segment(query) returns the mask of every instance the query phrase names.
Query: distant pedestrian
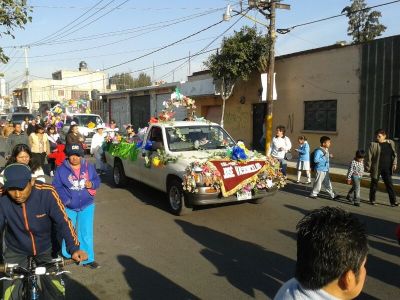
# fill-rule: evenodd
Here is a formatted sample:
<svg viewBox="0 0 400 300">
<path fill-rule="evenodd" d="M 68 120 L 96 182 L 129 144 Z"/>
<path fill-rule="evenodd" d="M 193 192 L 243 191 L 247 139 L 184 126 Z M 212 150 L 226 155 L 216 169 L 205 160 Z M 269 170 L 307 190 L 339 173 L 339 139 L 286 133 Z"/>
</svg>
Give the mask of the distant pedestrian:
<svg viewBox="0 0 400 300">
<path fill-rule="evenodd" d="M 34 119 L 30 121 L 27 128 L 25 132 L 26 132 L 27 136 L 30 136 L 34 131 L 35 133 L 36 125 L 38 124 L 36 120 L 37 119 Z"/>
<path fill-rule="evenodd" d="M 93 269 L 100 268 L 99 264 L 95 261 L 94 244 L 94 216 L 95 208 L 94 199 L 96 192 L 100 185 L 100 179 L 96 171 L 95 167 L 83 158 L 84 150 L 80 144 L 68 144 L 66 147 L 66 154 L 68 158 L 63 163 L 57 170 L 52 184 L 53 184 L 66 208 L 67 215 L 71 220 L 77 232 L 79 241 L 81 246 L 81 249 L 88 253 L 88 260 L 84 262 L 84 266 L 87 266 Z M 65 242 L 63 242 L 62 252 L 65 257 L 70 257 L 65 247 Z"/>
<path fill-rule="evenodd" d="M 96 132 L 93 137 L 92 140 L 90 152 L 95 158 L 96 160 L 96 167 L 98 174 L 105 174 L 107 170 L 107 166 L 104 162 L 104 154 L 103 145 L 105 141 L 105 139 L 107 135 L 104 131 L 105 126 L 104 126 L 100 124 L 95 128 Z"/>
<path fill-rule="evenodd" d="M 325 190 L 330 196 L 332 200 L 336 200 L 340 197 L 334 193 L 331 182 L 329 174 L 329 169 L 330 167 L 329 162 L 331 157 L 334 157 L 329 153 L 329 149 L 331 145 L 331 139 L 325 135 L 320 138 L 320 147 L 314 150 L 314 157 L 313 157 L 315 165 L 316 176 L 312 191 L 310 197 L 316 199 L 320 191 L 322 186 L 326 189 Z"/>
<path fill-rule="evenodd" d="M 28 116 L 27 115 L 24 119 L 24 121 L 22 121 L 21 126 L 22 131 L 27 132 L 27 131 L 30 121 Z"/>
<path fill-rule="evenodd" d="M 57 133 L 55 125 L 50 125 L 47 130 L 47 134 L 49 142 L 50 149 L 50 153 L 48 156 L 48 162 L 50 166 L 50 176 L 52 177 L 54 176 L 54 172 L 56 168 L 55 157 L 49 155 L 51 154 L 58 151 L 58 144 L 61 144 L 60 135 Z"/>
<path fill-rule="evenodd" d="M 310 147 L 305 136 L 299 136 L 298 139 L 299 147 L 294 151 L 298 152 L 297 171 L 297 183 L 301 183 L 300 182 L 302 171 L 306 171 L 307 179 L 306 184 L 310 184 L 311 182 L 310 161 Z"/>
<path fill-rule="evenodd" d="M 285 135 L 287 129 L 283 126 L 277 126 L 276 129 L 276 136 L 273 138 L 272 143 L 269 154 L 270 155 L 278 160 L 280 163 L 281 170 L 283 175 L 286 176 L 287 174 L 286 169 L 287 171 L 287 154 L 290 150 L 292 146 L 290 139 Z"/>
<path fill-rule="evenodd" d="M 352 188 L 349 191 L 346 197 L 347 200 L 352 201 L 355 206 L 360 206 L 360 191 L 361 181 L 364 171 L 364 164 L 365 150 L 357 150 L 355 156 L 350 165 L 347 174 L 347 184 L 352 184 Z"/>
<path fill-rule="evenodd" d="M 46 161 L 46 157 L 50 152 L 50 147 L 48 138 L 47 134 L 44 129 L 41 125 L 36 125 L 36 127 L 35 132 L 30 135 L 29 138 L 29 145 L 31 149 L 32 155 L 32 160 L 34 161 L 41 166 L 42 169 L 44 169 L 45 161 Z"/>
<path fill-rule="evenodd" d="M 119 128 L 118 128 L 116 123 L 115 120 L 111 120 L 110 123 L 110 125 L 107 131 L 107 132 L 109 139 L 114 140 L 117 135 L 119 131 Z"/>
<path fill-rule="evenodd" d="M 375 205 L 375 201 L 376 193 L 379 177 L 381 177 L 385 184 L 389 197 L 390 202 L 392 207 L 400 205 L 396 200 L 396 196 L 392 181 L 392 175 L 397 167 L 397 154 L 394 141 L 387 139 L 387 135 L 384 129 L 379 129 L 375 132 L 376 142 L 371 142 L 367 154 L 366 152 L 365 167 L 365 171 L 370 172 L 371 178 L 369 200 L 372 205 Z"/>
<path fill-rule="evenodd" d="M 14 123 L 13 128 L 13 132 L 8 136 L 6 149 L 5 153 L 5 157 L 7 160 L 10 156 L 12 151 L 17 144 L 24 144 L 28 145 L 29 144 L 28 140 L 28 136 L 22 131 L 21 124 L 17 123 Z"/>
<path fill-rule="evenodd" d="M 79 144 L 83 145 L 84 139 L 83 135 L 79 132 L 79 128 L 77 124 L 76 123 L 74 124 L 71 123 L 68 133 L 66 137 L 66 144 Z"/>
<path fill-rule="evenodd" d="M 353 215 L 339 208 L 326 207 L 309 212 L 297 225 L 297 258 L 295 276 L 284 284 L 279 290 L 274 299 L 279 300 L 323 300 L 354 299 L 361 293 L 366 279 L 366 263 L 368 252 L 368 243 L 365 226 Z"/>
</svg>

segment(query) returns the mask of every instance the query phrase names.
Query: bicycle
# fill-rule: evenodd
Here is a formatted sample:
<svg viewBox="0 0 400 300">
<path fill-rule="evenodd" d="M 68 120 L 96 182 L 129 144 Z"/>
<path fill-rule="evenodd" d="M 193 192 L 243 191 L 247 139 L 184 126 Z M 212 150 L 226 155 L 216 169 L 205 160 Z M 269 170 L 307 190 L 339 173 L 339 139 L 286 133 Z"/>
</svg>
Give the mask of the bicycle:
<svg viewBox="0 0 400 300">
<path fill-rule="evenodd" d="M 26 268 L 22 267 L 17 264 L 5 263 L 7 264 L 0 264 L 0 272 L 9 276 L 0 277 L 0 281 L 6 280 L 13 281 L 18 279 L 22 280 L 22 289 L 21 287 L 22 295 L 17 299 L 28 300 L 38 300 L 40 293 L 40 276 L 59 276 L 65 273 L 70 273 L 69 271 L 63 270 L 64 266 L 72 264 L 78 264 L 77 262 L 71 259 L 64 259 L 61 257 L 55 258 L 48 262 L 38 265 L 36 263 L 33 256 L 28 256 L 28 267 Z"/>
</svg>

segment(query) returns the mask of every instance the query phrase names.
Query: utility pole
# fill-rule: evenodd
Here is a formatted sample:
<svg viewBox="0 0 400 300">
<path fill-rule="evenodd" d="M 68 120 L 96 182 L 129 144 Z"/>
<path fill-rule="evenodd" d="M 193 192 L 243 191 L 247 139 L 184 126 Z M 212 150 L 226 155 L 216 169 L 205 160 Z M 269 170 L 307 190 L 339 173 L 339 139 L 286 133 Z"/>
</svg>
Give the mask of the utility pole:
<svg viewBox="0 0 400 300">
<path fill-rule="evenodd" d="M 290 5 L 280 3 L 281 0 L 249 0 L 248 3 L 249 7 L 258 9 L 268 20 L 269 18 L 268 34 L 270 38 L 270 47 L 268 63 L 268 71 L 267 94 L 267 102 L 265 108 L 265 118 L 264 122 L 266 138 L 265 149 L 266 153 L 268 153 L 270 149 L 272 141 L 273 123 L 273 103 L 274 85 L 275 55 L 276 29 L 276 9 L 290 9 Z M 269 13 L 265 12 L 266 9 Z"/>
<path fill-rule="evenodd" d="M 27 85 L 27 107 L 30 112 L 32 112 L 32 102 L 30 89 L 29 78 L 29 72 L 28 55 L 28 47 L 26 46 L 24 47 L 25 65 L 25 73 Z"/>
</svg>

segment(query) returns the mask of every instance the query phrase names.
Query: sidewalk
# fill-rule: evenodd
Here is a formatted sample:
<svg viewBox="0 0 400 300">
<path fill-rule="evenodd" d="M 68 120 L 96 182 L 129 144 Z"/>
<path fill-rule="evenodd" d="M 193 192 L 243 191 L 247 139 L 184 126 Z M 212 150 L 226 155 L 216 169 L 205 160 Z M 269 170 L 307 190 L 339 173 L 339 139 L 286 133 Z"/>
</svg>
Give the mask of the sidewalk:
<svg viewBox="0 0 400 300">
<path fill-rule="evenodd" d="M 335 182 L 346 183 L 347 175 L 347 166 L 341 165 L 337 165 L 331 164 L 330 171 L 329 170 L 331 181 Z M 395 190 L 397 195 L 400 196 L 400 177 L 398 173 L 392 177 Z M 287 170 L 288 174 L 297 175 L 296 164 L 298 164 L 294 161 L 288 161 L 287 166 Z M 361 186 L 364 187 L 369 188 L 370 184 L 370 180 L 369 173 L 366 173 L 361 182 Z M 378 190 L 383 192 L 387 192 L 385 186 L 381 179 L 378 184 Z M 306 176 L 303 173 L 302 176 Z"/>
</svg>

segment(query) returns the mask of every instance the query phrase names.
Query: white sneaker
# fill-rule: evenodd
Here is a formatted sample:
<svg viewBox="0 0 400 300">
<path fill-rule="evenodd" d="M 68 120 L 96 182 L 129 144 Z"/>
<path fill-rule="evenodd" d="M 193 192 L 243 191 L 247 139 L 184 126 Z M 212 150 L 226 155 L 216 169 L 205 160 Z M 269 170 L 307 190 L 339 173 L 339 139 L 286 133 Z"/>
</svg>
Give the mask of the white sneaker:
<svg viewBox="0 0 400 300">
<path fill-rule="evenodd" d="M 50 171 L 50 176 L 53 177 L 54 177 L 54 171 Z"/>
</svg>

